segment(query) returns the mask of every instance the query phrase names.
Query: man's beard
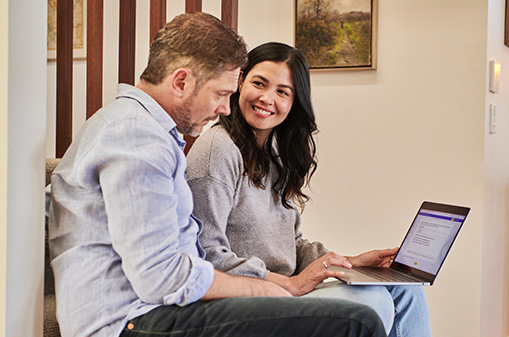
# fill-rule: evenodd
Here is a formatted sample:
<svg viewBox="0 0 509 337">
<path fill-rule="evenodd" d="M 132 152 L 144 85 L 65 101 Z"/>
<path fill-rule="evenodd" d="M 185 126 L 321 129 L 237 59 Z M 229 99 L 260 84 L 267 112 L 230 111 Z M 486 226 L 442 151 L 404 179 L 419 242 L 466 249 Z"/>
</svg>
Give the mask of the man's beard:
<svg viewBox="0 0 509 337">
<path fill-rule="evenodd" d="M 175 121 L 177 125 L 177 130 L 184 135 L 188 135 L 193 137 L 197 137 L 201 133 L 203 126 L 199 124 L 191 124 L 191 111 L 193 104 L 195 100 L 194 96 L 188 98 L 183 102 L 182 106 L 176 107 L 173 114 Z"/>
</svg>

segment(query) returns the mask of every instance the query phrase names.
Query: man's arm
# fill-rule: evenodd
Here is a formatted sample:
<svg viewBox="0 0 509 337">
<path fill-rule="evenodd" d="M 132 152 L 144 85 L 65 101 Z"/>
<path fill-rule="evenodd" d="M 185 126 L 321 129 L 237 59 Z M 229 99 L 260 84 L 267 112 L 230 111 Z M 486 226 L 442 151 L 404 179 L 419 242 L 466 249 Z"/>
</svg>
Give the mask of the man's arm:
<svg viewBox="0 0 509 337">
<path fill-rule="evenodd" d="M 211 286 L 205 295 L 200 300 L 210 300 L 231 297 L 250 297 L 259 296 L 282 297 L 291 297 L 292 295 L 287 291 L 274 283 L 255 278 L 230 275 L 216 270 L 214 274 L 214 278 Z"/>
<path fill-rule="evenodd" d="M 97 175 L 96 179 L 99 183 L 107 219 L 107 228 L 112 247 L 122 264 L 122 272 L 128 280 L 137 297 L 145 303 L 171 305 L 171 304 L 184 305 L 198 301 L 206 292 L 213 280 L 214 272 L 212 265 L 200 258 L 196 244 L 198 225 L 190 216 L 192 208 L 192 196 L 185 178 L 185 157 L 175 141 L 144 112 L 131 112 L 126 108 L 126 117 L 108 125 L 108 129 L 116 132 L 102 132 L 100 149 L 90 160 L 94 161 L 83 169 L 81 175 L 87 177 L 92 169 L 84 170 L 92 166 Z"/>
</svg>

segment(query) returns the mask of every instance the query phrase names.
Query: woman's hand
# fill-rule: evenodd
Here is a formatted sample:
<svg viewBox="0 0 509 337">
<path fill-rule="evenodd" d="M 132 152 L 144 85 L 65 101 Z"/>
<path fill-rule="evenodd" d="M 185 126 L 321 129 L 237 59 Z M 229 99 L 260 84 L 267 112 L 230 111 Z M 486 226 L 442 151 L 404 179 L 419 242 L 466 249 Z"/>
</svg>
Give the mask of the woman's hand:
<svg viewBox="0 0 509 337">
<path fill-rule="evenodd" d="M 340 266 L 346 268 L 350 268 L 353 266 L 362 266 L 389 267 L 393 260 L 399 248 L 393 248 L 382 250 L 374 250 L 352 257 L 345 257 L 333 252 L 329 252 L 311 263 L 298 275 L 290 277 L 270 272 L 267 277 L 267 280 L 276 283 L 288 291 L 294 296 L 301 296 L 311 291 L 321 282 L 325 279 L 331 277 L 339 277 L 344 275 L 344 272 L 327 270 L 329 266 Z"/>
<path fill-rule="evenodd" d="M 295 276 L 289 277 L 270 272 L 267 277 L 267 280 L 278 284 L 290 292 L 293 296 L 301 296 L 311 291 L 321 282 L 326 278 L 343 276 L 345 272 L 331 271 L 327 269 L 330 266 L 339 266 L 347 268 L 351 268 L 351 265 L 347 258 L 344 257 L 333 252 L 329 252 L 311 263 L 299 274 Z"/>
<path fill-rule="evenodd" d="M 399 248 L 397 246 L 396 248 L 381 250 L 374 250 L 352 257 L 348 257 L 348 261 L 349 260 L 353 266 L 363 266 L 384 267 L 388 267 L 391 265 L 394 258 Z"/>
</svg>

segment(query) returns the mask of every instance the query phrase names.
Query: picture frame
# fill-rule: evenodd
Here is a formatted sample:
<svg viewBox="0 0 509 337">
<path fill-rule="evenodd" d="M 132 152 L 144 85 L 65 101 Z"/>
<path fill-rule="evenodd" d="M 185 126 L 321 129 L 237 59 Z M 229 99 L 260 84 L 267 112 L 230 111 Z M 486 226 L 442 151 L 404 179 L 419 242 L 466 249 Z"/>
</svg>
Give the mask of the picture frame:
<svg viewBox="0 0 509 337">
<path fill-rule="evenodd" d="M 506 5 L 505 24 L 505 30 L 504 39 L 504 43 L 508 48 L 509 46 L 509 0 L 506 0 Z"/>
<path fill-rule="evenodd" d="M 73 0 L 73 59 L 86 59 L 86 0 Z M 47 0 L 48 4 L 48 22 L 47 45 L 47 58 L 50 62 L 56 60 L 56 36 L 57 0 Z"/>
<path fill-rule="evenodd" d="M 307 59 L 310 69 L 319 70 L 375 70 L 377 66 L 377 36 L 378 0 L 295 0 L 295 47 L 302 51 Z"/>
</svg>

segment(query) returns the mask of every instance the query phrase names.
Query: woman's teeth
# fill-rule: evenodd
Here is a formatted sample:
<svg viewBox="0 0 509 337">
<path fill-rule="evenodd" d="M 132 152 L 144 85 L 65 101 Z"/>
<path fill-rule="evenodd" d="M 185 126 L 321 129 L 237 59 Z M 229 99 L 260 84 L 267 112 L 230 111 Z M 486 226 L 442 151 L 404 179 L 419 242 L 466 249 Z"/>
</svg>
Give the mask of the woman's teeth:
<svg viewBox="0 0 509 337">
<path fill-rule="evenodd" d="M 266 115 L 271 115 L 274 113 L 264 110 L 263 110 L 257 107 L 253 107 L 255 111 L 261 114 Z"/>
</svg>

